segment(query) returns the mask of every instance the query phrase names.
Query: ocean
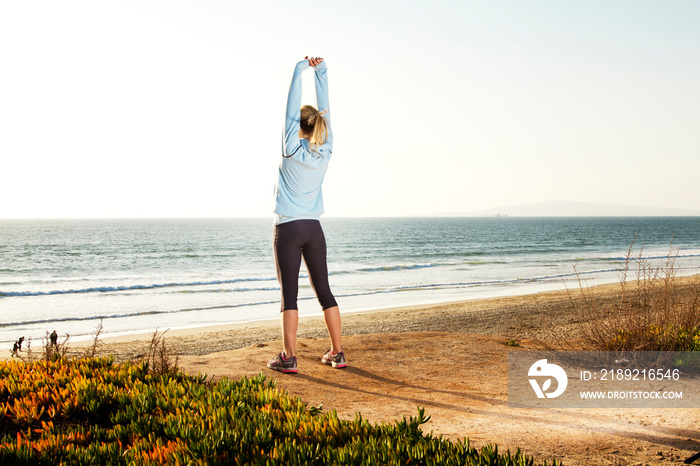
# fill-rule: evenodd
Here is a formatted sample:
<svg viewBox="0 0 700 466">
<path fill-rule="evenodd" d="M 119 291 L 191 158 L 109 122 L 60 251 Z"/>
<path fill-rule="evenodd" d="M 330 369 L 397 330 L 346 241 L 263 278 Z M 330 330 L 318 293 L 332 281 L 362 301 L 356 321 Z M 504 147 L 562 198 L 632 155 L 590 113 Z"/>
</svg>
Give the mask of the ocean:
<svg viewBox="0 0 700 466">
<path fill-rule="evenodd" d="M 0 220 L 0 345 L 6 345 L 22 336 L 36 340 L 55 330 L 61 337 L 68 333 L 73 341 L 89 338 L 101 319 L 105 336 L 235 323 L 279 318 L 279 293 L 272 253 L 272 225 L 270 219 L 146 219 L 142 220 Z M 322 223 L 327 237 L 330 284 L 343 312 L 521 294 L 577 287 L 579 277 L 588 285 L 618 281 L 628 249 L 633 245 L 633 255 L 661 267 L 672 253 L 678 275 L 700 274 L 700 217 L 506 218 L 323 218 Z M 300 316 L 322 315 L 302 266 L 300 285 Z"/>
</svg>

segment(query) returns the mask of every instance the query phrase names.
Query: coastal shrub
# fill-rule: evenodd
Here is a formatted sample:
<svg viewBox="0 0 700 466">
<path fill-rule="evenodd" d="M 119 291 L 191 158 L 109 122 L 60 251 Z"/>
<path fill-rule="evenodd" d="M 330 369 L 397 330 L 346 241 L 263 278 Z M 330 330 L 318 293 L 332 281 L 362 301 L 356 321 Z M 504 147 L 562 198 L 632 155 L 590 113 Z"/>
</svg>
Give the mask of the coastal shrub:
<svg viewBox="0 0 700 466">
<path fill-rule="evenodd" d="M 696 327 L 689 329 L 682 326 L 677 326 L 672 324 L 668 324 L 664 327 L 652 324 L 647 328 L 641 329 L 641 333 L 634 333 L 619 328 L 616 338 L 607 344 L 609 349 L 622 350 L 635 346 L 639 346 L 639 342 L 643 342 L 659 351 L 700 351 L 700 327 Z"/>
<path fill-rule="evenodd" d="M 621 293 L 612 300 L 603 301 L 594 297 L 589 289 L 580 282 L 578 298 L 572 297 L 579 314 L 580 326 L 585 339 L 593 349 L 623 351 L 700 351 L 700 284 L 697 280 L 683 283 L 676 277 L 677 271 L 674 264 L 677 253 L 671 249 L 665 262 L 655 267 L 642 255 L 643 246 L 635 257 L 632 243 L 626 255 L 620 274 Z"/>
<path fill-rule="evenodd" d="M 535 462 L 518 451 L 502 453 L 493 445 L 475 449 L 465 440 L 453 442 L 421 432 L 420 426 L 429 419 L 421 408 L 416 416 L 390 424 L 370 424 L 358 414 L 353 421 L 340 420 L 335 412 L 322 413 L 276 387 L 275 382 L 261 375 L 251 378 L 207 382 L 205 376 L 189 376 L 178 370 L 151 370 L 148 361 L 116 363 L 112 357 L 70 359 L 62 357 L 32 361 L 14 360 L 0 362 L 0 464 L 74 465 L 113 464 L 270 464 L 398 464 L 531 465 Z"/>
</svg>

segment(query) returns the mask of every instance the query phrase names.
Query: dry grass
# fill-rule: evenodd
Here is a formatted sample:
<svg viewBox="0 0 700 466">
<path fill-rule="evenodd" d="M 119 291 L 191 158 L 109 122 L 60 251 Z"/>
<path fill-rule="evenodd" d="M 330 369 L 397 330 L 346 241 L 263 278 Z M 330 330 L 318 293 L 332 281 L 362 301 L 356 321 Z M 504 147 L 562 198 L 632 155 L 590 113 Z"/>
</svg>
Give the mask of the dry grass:
<svg viewBox="0 0 700 466">
<path fill-rule="evenodd" d="M 85 351 L 82 357 L 87 357 L 92 358 L 96 356 L 102 345 L 100 338 L 103 332 L 103 321 L 101 318 L 94 331 L 92 333 L 92 343 Z"/>
<path fill-rule="evenodd" d="M 178 364 L 178 356 L 173 353 L 167 346 L 164 336 L 167 330 L 159 333 L 157 329 L 153 333 L 145 355 L 142 359 L 148 362 L 150 372 L 161 374 L 173 374 L 177 372 Z"/>
<path fill-rule="evenodd" d="M 66 334 L 63 338 L 58 337 L 55 333 L 51 334 L 47 331 L 45 336 L 42 340 L 41 353 L 39 354 L 33 351 L 31 337 L 25 341 L 25 351 L 12 351 L 12 356 L 29 362 L 41 359 L 49 362 L 58 360 L 67 357 L 73 357 L 77 359 L 94 358 L 103 355 L 103 342 L 101 338 L 103 331 L 102 319 L 92 333 L 92 343 L 81 351 L 69 347 L 70 336 Z M 164 336 L 167 330 L 160 332 L 156 329 L 147 343 L 145 349 L 136 356 L 125 358 L 127 362 L 147 362 L 150 372 L 160 374 L 175 374 L 178 370 L 178 355 L 166 345 L 166 340 Z"/>
<path fill-rule="evenodd" d="M 632 243 L 628 251 L 620 274 L 621 292 L 616 299 L 604 301 L 593 298 L 591 291 L 580 279 L 578 292 L 571 292 L 570 297 L 577 312 L 580 330 L 588 349 L 627 351 L 700 351 L 700 283 L 696 280 L 691 283 L 683 283 L 677 279 L 674 264 L 677 253 L 671 248 L 665 262 L 659 266 L 653 266 L 649 260 L 643 257 L 643 246 L 635 256 Z"/>
</svg>

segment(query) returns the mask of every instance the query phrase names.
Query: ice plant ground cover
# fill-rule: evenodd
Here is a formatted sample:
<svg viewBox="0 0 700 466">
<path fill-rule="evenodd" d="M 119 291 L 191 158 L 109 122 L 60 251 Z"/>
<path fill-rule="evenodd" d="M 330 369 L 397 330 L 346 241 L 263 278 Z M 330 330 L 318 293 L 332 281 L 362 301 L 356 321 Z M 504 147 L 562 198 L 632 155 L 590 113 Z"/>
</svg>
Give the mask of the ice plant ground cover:
<svg viewBox="0 0 700 466">
<path fill-rule="evenodd" d="M 205 376 L 190 376 L 175 368 L 163 371 L 150 371 L 148 362 L 115 363 L 113 358 L 56 358 L 27 361 L 16 359 L 0 362 L 0 464 L 351 464 L 421 464 L 532 465 L 535 461 L 519 452 L 499 453 L 497 447 L 489 445 L 476 450 L 466 440 L 453 442 L 421 432 L 420 426 L 429 419 L 420 407 L 417 415 L 391 424 L 371 424 L 358 414 L 354 421 L 340 420 L 334 411 L 324 413 L 277 388 L 275 382 L 262 375 L 236 380 L 207 381 Z"/>
</svg>

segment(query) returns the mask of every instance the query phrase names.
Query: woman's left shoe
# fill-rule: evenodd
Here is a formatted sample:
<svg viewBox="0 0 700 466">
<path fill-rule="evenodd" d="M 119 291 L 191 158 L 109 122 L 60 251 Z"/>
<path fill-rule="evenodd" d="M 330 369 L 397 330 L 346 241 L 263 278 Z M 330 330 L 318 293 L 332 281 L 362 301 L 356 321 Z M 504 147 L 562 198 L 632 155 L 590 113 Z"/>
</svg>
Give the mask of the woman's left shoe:
<svg viewBox="0 0 700 466">
<path fill-rule="evenodd" d="M 334 368 L 342 368 L 346 367 L 346 360 L 344 354 L 342 351 L 336 354 L 332 354 L 330 348 L 324 355 L 321 360 L 321 362 L 327 365 L 330 365 Z"/>
</svg>

